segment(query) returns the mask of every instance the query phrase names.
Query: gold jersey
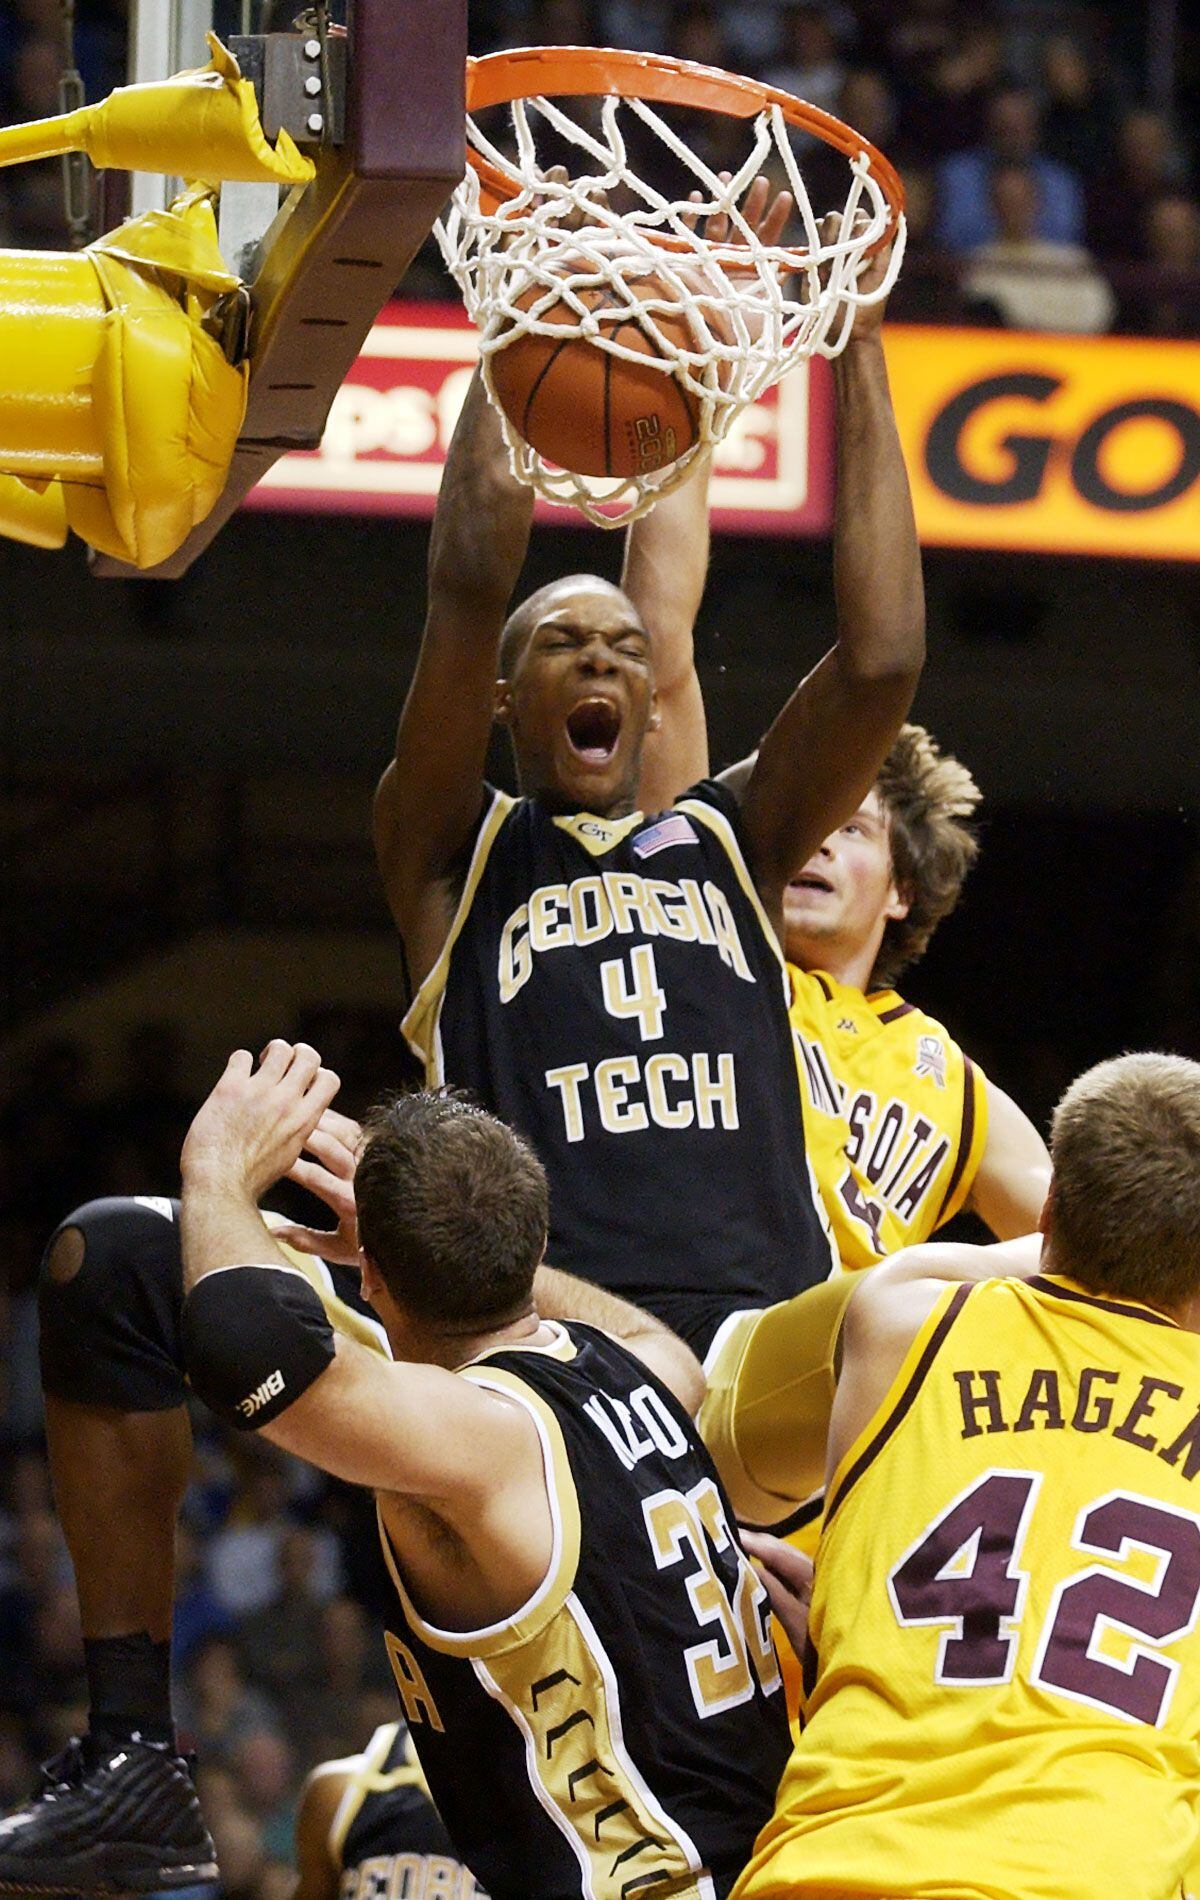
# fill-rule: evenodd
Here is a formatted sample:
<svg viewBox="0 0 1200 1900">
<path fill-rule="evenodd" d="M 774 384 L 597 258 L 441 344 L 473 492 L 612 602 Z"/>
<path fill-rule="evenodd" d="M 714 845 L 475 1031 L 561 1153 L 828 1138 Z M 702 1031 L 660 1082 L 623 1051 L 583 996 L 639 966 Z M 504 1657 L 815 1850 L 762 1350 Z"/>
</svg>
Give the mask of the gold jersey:
<svg viewBox="0 0 1200 1900">
<path fill-rule="evenodd" d="M 800 1077 L 807 1148 L 843 1268 L 859 1270 L 904 1247 L 920 1243 L 964 1205 L 983 1153 L 988 1130 L 985 1079 L 941 1024 L 890 990 L 866 994 L 819 971 L 807 972 L 789 964 L 791 987 L 790 1017 Z"/>
<path fill-rule="evenodd" d="M 958 1900 L 1176 1900 L 1200 1821 L 1200 1338 L 1141 1305 L 1093 1297 L 1064 1279 L 949 1287 L 918 1334 L 883 1405 L 842 1461 L 831 1484 L 811 1610 L 804 1724 L 768 1823 L 733 1900 L 923 1896 Z"/>
</svg>

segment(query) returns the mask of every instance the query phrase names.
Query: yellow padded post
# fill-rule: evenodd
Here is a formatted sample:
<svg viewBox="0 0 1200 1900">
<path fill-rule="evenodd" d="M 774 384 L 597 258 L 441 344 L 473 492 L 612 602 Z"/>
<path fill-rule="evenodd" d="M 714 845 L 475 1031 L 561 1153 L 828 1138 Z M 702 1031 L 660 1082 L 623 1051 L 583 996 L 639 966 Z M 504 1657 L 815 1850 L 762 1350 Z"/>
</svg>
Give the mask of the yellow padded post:
<svg viewBox="0 0 1200 1900">
<path fill-rule="evenodd" d="M 210 65 L 161 80 L 117 89 L 103 101 L 58 117 L 0 128 L 0 167 L 75 151 L 85 151 L 96 167 L 155 172 L 211 183 L 237 181 L 302 185 L 313 179 L 315 168 L 282 129 L 273 149 L 262 130 L 253 85 L 241 77 L 237 61 L 215 36 L 209 33 Z"/>
<path fill-rule="evenodd" d="M 68 531 L 64 493 L 59 481 L 33 487 L 18 477 L 0 475 L 0 535 L 43 549 L 56 549 L 64 546 Z"/>
<path fill-rule="evenodd" d="M 58 485 L 66 524 L 95 548 L 141 568 L 166 560 L 213 507 L 223 490 L 245 409 L 248 370 L 229 365 L 217 340 L 204 330 L 201 322 L 219 296 L 239 285 L 219 255 L 211 193 L 195 187 L 164 213 L 149 213 L 75 256 L 0 251 L 0 532 L 10 532 L 10 514 L 48 529 L 55 503 L 43 499 L 40 512 L 13 492 L 11 477 Z"/>
<path fill-rule="evenodd" d="M 104 452 L 99 423 L 92 404 L 91 373 L 106 319 L 107 305 L 93 260 L 86 252 L 71 254 L 0 251 L 0 466 L 6 473 L 40 479 L 63 476 L 75 481 L 102 481 Z"/>
</svg>

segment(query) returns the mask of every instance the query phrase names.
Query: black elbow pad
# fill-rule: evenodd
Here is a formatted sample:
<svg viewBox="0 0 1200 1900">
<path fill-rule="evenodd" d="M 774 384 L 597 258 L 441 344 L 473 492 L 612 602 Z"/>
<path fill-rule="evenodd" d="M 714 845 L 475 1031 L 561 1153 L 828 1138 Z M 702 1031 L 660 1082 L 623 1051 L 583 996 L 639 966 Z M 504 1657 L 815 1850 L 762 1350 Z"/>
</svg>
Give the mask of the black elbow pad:
<svg viewBox="0 0 1200 1900">
<path fill-rule="evenodd" d="M 315 1289 L 296 1270 L 255 1265 L 220 1269 L 205 1275 L 186 1297 L 182 1319 L 184 1361 L 192 1388 L 223 1421 L 240 1430 L 255 1430 L 277 1418 L 318 1378 L 335 1357 L 334 1332 Z"/>
</svg>

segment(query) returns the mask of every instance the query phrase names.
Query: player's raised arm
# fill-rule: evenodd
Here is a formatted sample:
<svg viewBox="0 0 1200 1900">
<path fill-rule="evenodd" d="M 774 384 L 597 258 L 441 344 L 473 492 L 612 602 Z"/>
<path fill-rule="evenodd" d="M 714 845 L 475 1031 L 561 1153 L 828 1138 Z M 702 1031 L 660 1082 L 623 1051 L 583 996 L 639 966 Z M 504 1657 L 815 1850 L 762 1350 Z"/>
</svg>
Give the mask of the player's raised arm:
<svg viewBox="0 0 1200 1900">
<path fill-rule="evenodd" d="M 197 1393 L 234 1428 L 260 1430 L 279 1446 L 348 1482 L 412 1497 L 467 1502 L 495 1492 L 496 1464 L 542 1496 L 537 1438 L 526 1413 L 435 1364 L 397 1364 L 333 1331 L 315 1290 L 278 1249 L 258 1210 L 257 1199 L 292 1167 L 339 1085 L 313 1049 L 276 1040 L 269 1044 L 256 1070 L 247 1051 L 237 1051 L 192 1125 L 182 1153 L 183 1334 L 188 1373 Z"/>
<path fill-rule="evenodd" d="M 882 305 L 858 310 L 849 342 L 832 366 L 836 393 L 837 489 L 834 538 L 837 644 L 797 688 L 765 737 L 750 771 L 734 767 L 729 782 L 743 782 L 743 820 L 752 869 L 769 912 L 778 916 L 784 886 L 822 840 L 855 809 L 872 784 L 910 706 L 924 659 L 924 595 L 919 551 L 909 486 L 891 402 L 881 336 Z M 871 261 L 860 282 L 868 290 L 882 279 L 887 252 Z"/>
<path fill-rule="evenodd" d="M 642 810 L 653 813 L 670 805 L 681 791 L 708 775 L 707 719 L 695 666 L 693 631 L 705 588 L 709 554 L 709 483 L 712 458 L 705 456 L 692 476 L 628 529 L 620 587 L 636 608 L 650 639 L 660 725 L 646 737 L 637 798 Z"/>
<path fill-rule="evenodd" d="M 403 938 L 412 980 L 419 983 L 439 953 L 452 910 L 445 882 L 479 815 L 486 753 L 492 720 L 499 638 L 527 548 L 532 512 L 532 492 L 512 477 L 500 429 L 478 373 L 472 382 L 452 440 L 438 499 L 429 549 L 427 617 L 418 661 L 400 719 L 394 760 L 385 771 L 375 798 L 375 842 L 387 899 Z"/>
<path fill-rule="evenodd" d="M 621 586 L 636 607 L 650 638 L 661 726 L 647 737 L 637 800 L 646 812 L 660 810 L 709 772 L 708 736 L 704 704 L 695 667 L 693 630 L 703 596 L 709 560 L 709 489 L 712 470 L 711 456 L 704 456 L 683 487 L 671 492 L 628 529 Z M 751 183 L 740 215 L 765 245 L 779 243 L 794 203 L 789 191 L 773 192 L 765 175 Z M 743 240 L 722 214 L 709 219 L 704 233 L 709 242 L 735 249 Z M 727 262 L 726 269 L 736 276 L 736 266 Z"/>
<path fill-rule="evenodd" d="M 1051 1170 L 1050 1158 L 1045 1142 L 1019 1106 L 992 1082 L 986 1082 L 988 1106 L 987 1139 L 966 1205 L 975 1212 L 1001 1241 L 1027 1234 L 1037 1225 L 1048 1192 Z"/>
</svg>

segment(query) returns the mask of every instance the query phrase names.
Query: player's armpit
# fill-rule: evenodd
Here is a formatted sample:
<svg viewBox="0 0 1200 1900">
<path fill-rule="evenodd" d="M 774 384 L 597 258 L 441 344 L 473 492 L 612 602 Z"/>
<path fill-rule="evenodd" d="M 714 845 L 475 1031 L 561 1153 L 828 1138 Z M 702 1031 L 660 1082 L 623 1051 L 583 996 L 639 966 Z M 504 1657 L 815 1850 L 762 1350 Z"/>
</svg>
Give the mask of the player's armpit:
<svg viewBox="0 0 1200 1900">
<path fill-rule="evenodd" d="M 1049 1187 L 1051 1170 L 1050 1156 L 1041 1136 L 1016 1103 L 990 1081 L 985 1083 L 988 1108 L 988 1136 L 967 1204 L 1002 1241 L 1029 1234 L 1037 1226 Z"/>
<path fill-rule="evenodd" d="M 264 1428 L 264 1435 L 289 1452 L 347 1482 L 404 1496 L 444 1502 L 467 1501 L 495 1488 L 497 1470 L 519 1475 L 528 1467 L 531 1484 L 542 1485 L 541 1452 L 535 1425 L 524 1409 L 440 1367 L 388 1361 L 354 1341 L 338 1337 L 333 1363 L 296 1401 Z"/>
</svg>

